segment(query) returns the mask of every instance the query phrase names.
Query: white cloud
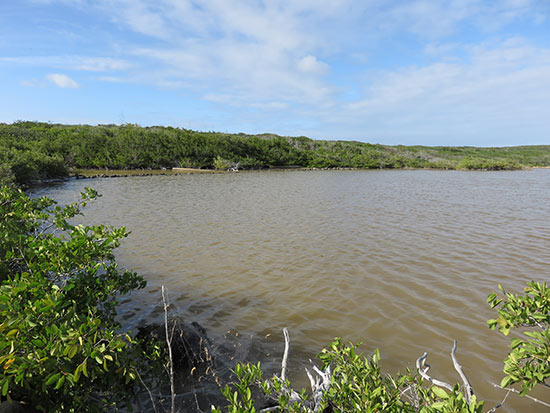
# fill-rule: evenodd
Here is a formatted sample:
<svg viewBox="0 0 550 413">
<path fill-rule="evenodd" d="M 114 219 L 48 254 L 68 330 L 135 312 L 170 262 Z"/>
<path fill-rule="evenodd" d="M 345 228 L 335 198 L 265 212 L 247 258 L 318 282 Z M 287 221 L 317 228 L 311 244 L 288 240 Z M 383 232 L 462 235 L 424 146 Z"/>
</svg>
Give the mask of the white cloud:
<svg viewBox="0 0 550 413">
<path fill-rule="evenodd" d="M 103 57 L 80 57 L 75 60 L 73 58 L 73 68 L 78 70 L 89 71 L 101 72 L 110 71 L 117 71 L 129 69 L 132 65 L 127 61 L 122 59 L 118 59 Z"/>
<path fill-rule="evenodd" d="M 107 57 L 96 57 L 72 55 L 61 55 L 59 56 L 28 56 L 6 57 L 0 57 L 0 62 L 12 63 L 33 66 L 38 66 L 63 69 L 101 72 L 126 70 L 132 67 L 131 63 L 124 59 L 119 59 Z"/>
<path fill-rule="evenodd" d="M 314 56 L 308 55 L 298 61 L 297 65 L 299 70 L 304 73 L 308 74 L 319 75 L 327 74 L 329 71 L 329 66 L 325 63 L 320 61 Z"/>
<path fill-rule="evenodd" d="M 35 80 L 22 80 L 18 83 L 22 86 L 25 87 L 36 87 L 37 85 L 37 81 Z"/>
<path fill-rule="evenodd" d="M 101 54 L 86 53 L 86 43 L 74 54 L 44 57 L 0 57 L 0 62 L 48 67 L 46 72 L 71 73 L 76 70 L 98 72 L 94 80 L 138 85 L 152 85 L 164 89 L 177 89 L 182 107 L 196 100 L 232 118 L 257 114 L 266 109 L 268 122 L 284 112 L 288 125 L 321 125 L 332 121 L 336 129 L 325 134 L 347 133 L 347 125 L 355 125 L 354 134 L 361 136 L 383 135 L 397 128 L 433 133 L 438 129 L 484 128 L 497 124 L 512 126 L 514 113 L 520 113 L 522 119 L 540 123 L 542 110 L 550 105 L 545 96 L 549 96 L 549 49 L 536 46 L 536 41 L 517 38 L 501 41 L 511 33 L 519 33 L 526 24 L 549 22 L 548 0 L 403 0 L 366 0 L 359 2 L 352 0 L 262 0 L 79 0 L 77 8 L 93 18 L 103 14 L 113 31 L 107 30 L 102 44 L 93 45 Z M 49 75 L 48 79 L 59 86 L 78 87 L 69 77 L 55 80 Z M 70 5 L 70 0 L 42 0 L 54 4 Z M 102 30 L 106 22 L 90 21 Z"/>
<path fill-rule="evenodd" d="M 363 98 L 345 106 L 346 113 L 339 114 L 341 122 L 345 116 L 351 124 L 356 119 L 362 119 L 371 135 L 387 135 L 390 130 L 415 131 L 425 141 L 431 137 L 435 142 L 448 137 L 476 139 L 493 139 L 496 145 L 505 136 L 517 133 L 516 143 L 524 136 L 541 139 L 550 132 L 547 120 L 550 116 L 550 48 L 538 48 L 520 39 L 512 39 L 498 44 L 480 45 L 466 49 L 467 55 L 463 60 L 450 62 L 440 61 L 421 67 L 409 67 L 373 75 Z"/>
<path fill-rule="evenodd" d="M 80 88 L 79 84 L 68 76 L 64 74 L 48 74 L 46 77 L 48 80 L 57 86 L 63 88 Z"/>
</svg>

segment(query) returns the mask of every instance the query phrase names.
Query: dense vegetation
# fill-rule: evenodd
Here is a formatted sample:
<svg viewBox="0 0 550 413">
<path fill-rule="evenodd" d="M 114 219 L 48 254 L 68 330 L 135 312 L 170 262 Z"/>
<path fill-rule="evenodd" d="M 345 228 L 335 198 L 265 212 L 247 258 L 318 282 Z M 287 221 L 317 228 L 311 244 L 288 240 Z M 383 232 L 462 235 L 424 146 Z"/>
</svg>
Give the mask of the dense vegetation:
<svg viewBox="0 0 550 413">
<path fill-rule="evenodd" d="M 105 411 L 106 406 L 115 406 L 130 400 L 136 388 L 138 369 L 146 365 L 152 354 L 146 354 L 132 337 L 121 331 L 115 320 L 117 299 L 120 295 L 144 286 L 144 280 L 133 272 L 118 269 L 112 251 L 127 234 L 123 228 L 118 229 L 101 226 L 76 226 L 68 223 L 89 200 L 98 196 L 92 189 L 83 193 L 81 202 L 61 207 L 48 198 L 31 199 L 20 190 L 8 185 L 0 187 L 0 400 L 11 399 L 23 402 L 41 411 Z"/>
<path fill-rule="evenodd" d="M 101 168 L 118 169 L 187 167 L 198 168 L 224 168 L 237 164 L 243 169 L 291 166 L 325 168 L 406 168 L 479 169 L 495 170 L 516 169 L 525 166 L 550 166 L 550 146 L 533 146 L 502 148 L 390 146 L 349 141 L 330 141 L 314 140 L 304 137 L 283 137 L 271 134 L 253 135 L 202 132 L 170 127 L 141 127 L 134 125 L 63 125 L 33 122 L 16 122 L 12 124 L 0 124 L 0 177 L 26 183 L 36 180 L 65 176 L 74 168 Z"/>
</svg>

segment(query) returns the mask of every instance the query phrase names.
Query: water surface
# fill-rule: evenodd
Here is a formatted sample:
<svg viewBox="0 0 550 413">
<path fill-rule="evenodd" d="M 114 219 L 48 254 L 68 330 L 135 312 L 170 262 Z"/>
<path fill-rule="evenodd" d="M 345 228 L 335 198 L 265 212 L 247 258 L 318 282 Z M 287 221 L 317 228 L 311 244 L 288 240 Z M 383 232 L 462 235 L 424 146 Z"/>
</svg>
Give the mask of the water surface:
<svg viewBox="0 0 550 413">
<path fill-rule="evenodd" d="M 415 359 L 427 350 L 434 377 L 453 382 L 459 381 L 449 358 L 453 338 L 459 340 L 458 357 L 479 397 L 489 400 L 487 408 L 503 398 L 504 392 L 491 386 L 502 379 L 502 361 L 507 353 L 507 339 L 487 328 L 486 320 L 495 316 L 486 303 L 486 296 L 501 283 L 509 290 L 520 292 L 527 280 L 547 281 L 550 268 L 550 170 L 504 172 L 398 171 L 280 171 L 225 174 L 134 177 L 69 181 L 61 186 L 37 191 L 64 202 L 74 201 L 84 186 L 92 186 L 104 196 L 86 208 L 84 222 L 125 226 L 132 232 L 116 253 L 120 264 L 144 275 L 150 286 L 122 306 L 122 319 L 131 327 L 145 321 L 161 320 L 159 285 L 166 285 L 176 312 L 205 326 L 215 341 L 232 334 L 254 340 L 262 350 L 241 356 L 261 357 L 268 369 L 276 370 L 282 348 L 282 327 L 288 327 L 291 335 L 293 375 L 299 384 L 307 384 L 301 367 L 335 336 L 363 344 L 363 351 L 381 348 L 383 369 L 392 373 L 414 365 Z M 511 395 L 502 411 L 538 411 L 540 406 Z M 535 395 L 550 399 L 544 392 Z"/>
</svg>

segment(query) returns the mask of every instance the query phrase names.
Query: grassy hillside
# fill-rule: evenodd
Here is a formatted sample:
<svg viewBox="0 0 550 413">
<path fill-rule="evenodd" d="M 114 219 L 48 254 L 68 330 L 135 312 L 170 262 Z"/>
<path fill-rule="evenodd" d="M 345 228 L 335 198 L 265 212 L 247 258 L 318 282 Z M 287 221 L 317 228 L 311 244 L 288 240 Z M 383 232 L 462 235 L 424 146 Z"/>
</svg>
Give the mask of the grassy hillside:
<svg viewBox="0 0 550 413">
<path fill-rule="evenodd" d="M 16 122 L 12 124 L 0 124 L 0 179 L 13 179 L 19 183 L 27 183 L 34 180 L 64 176 L 73 168 L 100 168 L 119 169 L 184 167 L 201 168 L 222 168 L 233 165 L 246 169 L 292 166 L 326 168 L 342 167 L 371 169 L 376 168 L 486 169 L 491 170 L 514 169 L 529 166 L 550 166 L 550 146 L 528 146 L 497 148 L 401 146 L 390 146 L 350 141 L 313 140 L 306 137 L 283 137 L 271 134 L 252 135 L 211 132 L 202 132 L 170 127 L 142 127 L 135 125 L 66 125 L 32 122 Z"/>
</svg>

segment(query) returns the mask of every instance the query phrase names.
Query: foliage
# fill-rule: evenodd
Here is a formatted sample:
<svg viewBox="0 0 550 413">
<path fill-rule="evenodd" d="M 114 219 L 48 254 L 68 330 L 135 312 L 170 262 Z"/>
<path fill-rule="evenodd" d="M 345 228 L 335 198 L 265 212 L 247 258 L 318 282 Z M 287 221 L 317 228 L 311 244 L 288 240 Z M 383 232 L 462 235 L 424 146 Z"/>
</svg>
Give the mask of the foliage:
<svg viewBox="0 0 550 413">
<path fill-rule="evenodd" d="M 217 156 L 213 163 L 214 169 L 221 170 L 228 170 L 232 165 L 231 161 L 224 159 L 220 156 Z"/>
<path fill-rule="evenodd" d="M 471 170 L 510 170 L 519 169 L 521 166 L 515 162 L 511 161 L 489 159 L 485 159 L 481 158 L 475 159 L 468 157 L 464 158 L 456 164 L 456 169 Z"/>
<path fill-rule="evenodd" d="M 64 125 L 34 122 L 16 122 L 12 124 L 0 124 L 0 164 L 7 168 L 19 184 L 28 184 L 34 181 L 66 176 L 70 168 L 122 169 L 169 168 L 173 167 L 218 168 L 225 165 L 224 160 L 230 160 L 244 169 L 293 166 L 313 168 L 420 168 L 500 170 L 505 169 L 517 169 L 523 166 L 550 166 L 550 146 L 533 146 L 494 148 L 400 146 L 390 146 L 349 141 L 332 141 L 314 140 L 304 137 L 283 137 L 271 134 L 252 135 L 194 131 L 182 128 L 162 127 L 140 127 L 132 124 L 116 125 Z M 0 170 L 0 178 L 6 172 Z"/>
<path fill-rule="evenodd" d="M 538 384 L 548 385 L 544 382 L 550 377 L 550 289 L 545 282 L 529 282 L 524 290 L 525 296 L 506 292 L 500 284 L 499 288 L 505 297 L 499 299 L 496 293 L 489 294 L 488 301 L 492 307 L 498 309 L 498 318 L 489 320 L 488 323 L 491 329 L 497 329 L 505 335 L 509 335 L 512 329 L 521 329 L 521 335 L 510 339 L 510 344 L 511 351 L 505 359 L 504 372 L 506 374 L 500 386 L 505 387 L 514 383 L 521 383 L 522 388 L 521 393 L 525 394 Z"/>
<path fill-rule="evenodd" d="M 15 177 L 10 167 L 6 164 L 0 164 L 0 186 L 3 185 L 13 185 L 15 181 Z"/>
<path fill-rule="evenodd" d="M 370 357 L 357 352 L 357 346 L 343 344 L 340 339 L 335 339 L 328 349 L 324 349 L 318 356 L 322 363 L 322 369 L 326 369 L 330 364 L 333 370 L 329 389 L 325 391 L 318 411 L 349 412 L 420 412 L 424 413 L 447 412 L 481 413 L 484 402 L 478 402 L 475 398 L 468 404 L 457 383 L 450 393 L 436 386 L 424 387 L 421 377 L 409 371 L 405 374 L 399 374 L 395 377 L 382 374 L 380 367 L 380 354 L 377 349 Z M 282 383 L 278 375 L 268 380 L 262 380 L 263 373 L 259 364 L 237 365 L 234 371 L 237 380 L 230 386 L 225 386 L 222 392 L 228 403 L 225 410 L 230 413 L 253 412 L 259 411 L 255 405 L 260 396 L 258 390 L 275 404 L 280 412 L 304 412 L 311 411 L 311 402 L 305 390 L 301 390 L 299 400 L 291 403 L 289 397 L 291 387 L 289 382 Z M 220 407 L 211 409 L 214 412 L 221 412 Z"/>
<path fill-rule="evenodd" d="M 117 296 L 144 286 L 144 281 L 135 273 L 118 269 L 112 251 L 127 234 L 124 228 L 73 225 L 68 221 L 80 213 L 80 208 L 99 195 L 94 191 L 87 188 L 80 202 L 62 207 L 47 198 L 31 199 L 20 190 L 4 186 L 0 190 L 0 389 L 2 397 L 25 402 L 42 411 L 104 411 L 106 405 L 119 403 L 132 395 L 140 349 L 129 335 L 119 332 L 119 326 L 115 321 Z"/>
</svg>

